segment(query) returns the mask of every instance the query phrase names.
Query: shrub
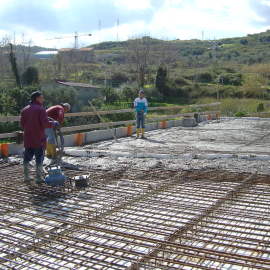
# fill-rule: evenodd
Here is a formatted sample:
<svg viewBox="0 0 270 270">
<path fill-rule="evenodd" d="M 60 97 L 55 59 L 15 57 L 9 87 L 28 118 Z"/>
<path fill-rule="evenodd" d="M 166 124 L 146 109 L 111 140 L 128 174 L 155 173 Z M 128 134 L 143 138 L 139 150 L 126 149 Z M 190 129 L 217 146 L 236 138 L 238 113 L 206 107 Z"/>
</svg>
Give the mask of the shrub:
<svg viewBox="0 0 270 270">
<path fill-rule="evenodd" d="M 119 95 L 120 93 L 120 99 L 124 101 L 127 101 L 132 102 L 138 95 L 138 87 L 135 87 L 135 85 L 123 85 L 123 88 L 121 89 Z"/>
<path fill-rule="evenodd" d="M 38 84 L 39 82 L 39 76 L 38 69 L 34 67 L 30 67 L 32 66 L 29 67 L 23 72 L 22 77 L 22 81 L 23 85 L 31 85 Z"/>
<path fill-rule="evenodd" d="M 103 93 L 105 97 L 105 103 L 108 104 L 113 103 L 119 100 L 120 98 L 119 94 L 115 89 L 111 88 L 104 88 L 103 91 Z"/>
<path fill-rule="evenodd" d="M 201 73 L 197 75 L 197 80 L 200 82 L 205 83 L 209 83 L 213 81 L 213 75 L 209 72 L 203 72 L 205 73 Z"/>
<path fill-rule="evenodd" d="M 242 85 L 243 81 L 243 77 L 242 74 L 238 73 L 224 73 L 220 74 L 217 80 L 219 81 L 217 82 L 225 85 L 233 85 L 238 86 Z"/>
<path fill-rule="evenodd" d="M 241 39 L 240 42 L 240 44 L 245 45 L 249 44 L 248 43 L 248 40 L 246 39 Z"/>
<path fill-rule="evenodd" d="M 45 98 L 47 107 L 48 106 L 52 106 L 56 104 L 59 104 L 63 102 L 66 102 L 72 105 L 72 109 L 74 109 L 73 106 L 77 104 L 78 103 L 77 98 L 77 94 L 75 90 L 71 88 L 67 87 L 58 87 L 57 89 L 53 88 L 47 88 L 43 90 L 43 91 Z"/>
<path fill-rule="evenodd" d="M 118 86 L 123 83 L 127 82 L 129 80 L 128 76 L 124 73 L 118 72 L 114 73 L 112 75 L 112 82 L 114 86 Z"/>
<path fill-rule="evenodd" d="M 259 103 L 257 107 L 257 112 L 263 112 L 264 110 L 264 104 L 263 103 Z"/>
<path fill-rule="evenodd" d="M 245 112 L 240 111 L 240 112 L 235 113 L 234 116 L 237 117 L 243 117 L 247 116 L 247 113 Z"/>
<path fill-rule="evenodd" d="M 179 77 L 175 79 L 175 83 L 179 86 L 184 86 L 189 85 L 189 82 L 185 79 L 183 77 Z"/>
<path fill-rule="evenodd" d="M 26 106 L 29 102 L 31 93 L 37 90 L 37 88 L 29 86 L 21 89 L 19 88 L 15 88 L 7 89 L 3 90 L 0 94 L 0 113 L 9 114 L 19 114 L 22 108 Z"/>
</svg>

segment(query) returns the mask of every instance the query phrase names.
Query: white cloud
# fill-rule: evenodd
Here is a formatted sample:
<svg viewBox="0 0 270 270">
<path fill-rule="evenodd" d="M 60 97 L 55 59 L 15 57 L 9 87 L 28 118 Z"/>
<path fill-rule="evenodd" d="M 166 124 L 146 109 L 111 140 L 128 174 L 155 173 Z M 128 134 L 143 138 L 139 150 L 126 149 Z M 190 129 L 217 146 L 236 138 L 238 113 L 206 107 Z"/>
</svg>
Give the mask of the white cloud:
<svg viewBox="0 0 270 270">
<path fill-rule="evenodd" d="M 53 8 L 58 9 L 68 9 L 71 5 L 71 4 L 70 0 L 53 0 L 52 5 Z"/>
<path fill-rule="evenodd" d="M 148 9 L 152 7 L 151 4 L 151 0 L 113 0 L 114 5 L 118 8 L 122 9 L 133 10 L 143 10 Z"/>
<path fill-rule="evenodd" d="M 265 6 L 270 6 L 270 0 L 261 0 L 262 4 L 267 5 Z"/>
<path fill-rule="evenodd" d="M 121 24 L 118 29 L 116 26 L 109 28 L 105 28 L 100 31 L 97 30 L 92 32 L 92 37 L 79 37 L 79 47 L 89 46 L 89 44 L 94 44 L 106 41 L 116 41 L 118 36 L 118 40 L 126 40 L 142 33 L 144 33 L 147 26 L 144 21 L 136 21 L 129 24 Z M 32 40 L 32 45 L 43 46 L 49 48 L 70 48 L 74 47 L 74 39 L 71 34 L 69 38 L 59 39 L 51 39 L 54 37 L 63 37 L 67 35 L 62 35 L 55 32 L 39 32 L 24 28 L 25 29 L 21 29 L 24 33 L 24 41 L 27 43 Z M 22 43 L 22 37 L 17 35 L 17 43 Z M 4 36 L 0 32 L 0 36 Z"/>
<path fill-rule="evenodd" d="M 205 34 L 205 38 L 210 39 L 245 35 L 249 33 L 264 31 L 269 27 L 261 26 L 266 20 L 258 15 L 252 7 L 251 0 L 163 0 L 159 6 L 154 6 L 155 0 L 99 0 L 102 1 L 107 1 L 119 10 L 120 22 L 125 20 L 121 18 L 121 14 L 129 13 L 134 15 L 134 19 L 129 23 L 121 23 L 117 29 L 115 20 L 112 25 L 99 31 L 97 30 L 92 32 L 93 36 L 78 39 L 81 45 L 87 45 L 103 41 L 116 40 L 118 35 L 119 40 L 125 40 L 131 37 L 147 34 L 160 38 L 169 39 L 174 39 L 178 38 L 183 39 L 201 38 L 202 30 Z M 32 39 L 34 44 L 49 47 L 72 47 L 74 43 L 74 39 L 47 40 L 55 36 L 63 36 L 59 33 L 51 32 L 38 32 L 26 27 L 22 25 L 18 25 L 15 29 L 17 33 L 25 32 L 25 40 Z M 71 10 L 76 0 L 48 0 L 53 9 L 61 11 L 66 8 Z M 16 0 L 0 0 L 0 4 L 4 3 L 8 5 Z M 263 4 L 270 5 L 270 0 L 256 0 Z M 0 39 L 6 33 L 0 27 Z M 146 16 L 152 16 L 147 18 L 143 16 L 141 11 L 147 11 Z M 98 24 L 98 19 L 104 19 L 97 16 L 97 26 Z M 60 17 L 61 21 L 65 22 L 64 18 Z M 141 14 L 137 17 L 136 18 L 136 14 Z M 87 0 L 79 0 L 82 2 Z M 94 12 L 98 13 L 98 9 Z"/>
<path fill-rule="evenodd" d="M 0 3 L 1 7 L 2 7 L 6 5 L 13 4 L 11 3 L 15 1 L 13 0 L 0 0 Z"/>
<path fill-rule="evenodd" d="M 173 38 L 173 37 L 182 39 L 199 38 L 201 37 L 201 32 L 205 31 L 209 38 L 242 35 L 254 32 L 259 29 L 253 26 L 253 21 L 262 22 L 263 18 L 259 17 L 253 10 L 250 5 L 249 1 L 243 0 L 218 0 L 199 0 L 187 1 L 167 0 L 162 8 L 159 9 L 155 14 L 149 26 L 152 34 L 160 36 L 163 32 L 168 38 Z M 168 1 L 178 2 L 176 6 L 168 5 Z"/>
<path fill-rule="evenodd" d="M 164 4 L 162 5 L 169 7 L 173 7 L 178 6 L 184 2 L 184 0 L 164 0 Z"/>
</svg>

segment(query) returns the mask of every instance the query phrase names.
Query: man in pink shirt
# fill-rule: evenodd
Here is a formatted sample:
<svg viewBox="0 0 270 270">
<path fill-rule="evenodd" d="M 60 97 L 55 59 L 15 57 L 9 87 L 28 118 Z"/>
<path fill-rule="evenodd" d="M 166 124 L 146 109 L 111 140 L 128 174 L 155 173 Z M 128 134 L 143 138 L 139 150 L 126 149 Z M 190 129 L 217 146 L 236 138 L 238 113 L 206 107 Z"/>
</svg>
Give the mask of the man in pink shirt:
<svg viewBox="0 0 270 270">
<path fill-rule="evenodd" d="M 66 103 L 61 103 L 60 105 L 56 105 L 49 108 L 46 111 L 49 118 L 53 120 L 58 121 L 60 125 L 62 125 L 64 121 L 64 114 L 68 112 L 71 108 L 70 104 Z M 54 128 L 46 128 L 45 133 L 47 137 L 47 157 L 50 158 L 55 159 L 56 157 L 56 147 L 57 141 L 56 143 L 55 131 L 52 129 Z"/>
<path fill-rule="evenodd" d="M 24 145 L 25 149 L 24 154 L 24 179 L 26 183 L 29 183 L 31 179 L 29 177 L 29 164 L 35 155 L 36 165 L 36 183 L 39 184 L 43 182 L 42 175 L 43 169 L 44 151 L 46 147 L 46 143 L 45 128 L 50 128 L 58 126 L 60 124 L 56 121 L 49 121 L 45 108 L 43 106 L 44 101 L 44 97 L 41 92 L 35 91 L 31 96 L 31 103 L 22 110 L 21 115 L 21 126 L 24 132 Z"/>
</svg>

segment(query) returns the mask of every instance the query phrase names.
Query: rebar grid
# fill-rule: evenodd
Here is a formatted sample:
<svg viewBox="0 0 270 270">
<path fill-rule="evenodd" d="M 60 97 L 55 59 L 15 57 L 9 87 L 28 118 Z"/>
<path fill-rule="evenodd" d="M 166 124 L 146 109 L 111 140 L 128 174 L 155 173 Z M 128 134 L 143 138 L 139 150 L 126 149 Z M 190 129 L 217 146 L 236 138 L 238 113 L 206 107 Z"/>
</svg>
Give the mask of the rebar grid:
<svg viewBox="0 0 270 270">
<path fill-rule="evenodd" d="M 270 187 L 266 177 L 215 171 L 179 171 L 155 169 L 150 172 L 129 169 L 112 172 L 94 170 L 81 172 L 65 171 L 68 176 L 91 173 L 91 186 L 84 190 L 77 190 L 69 186 L 57 191 L 48 187 L 30 189 L 22 183 L 22 172 L 20 166 L 10 166 L 6 164 L 0 164 L 0 205 L 0 269 L 163 269 L 233 269 L 233 267 L 259 269 L 270 269 L 270 215 Z"/>
</svg>

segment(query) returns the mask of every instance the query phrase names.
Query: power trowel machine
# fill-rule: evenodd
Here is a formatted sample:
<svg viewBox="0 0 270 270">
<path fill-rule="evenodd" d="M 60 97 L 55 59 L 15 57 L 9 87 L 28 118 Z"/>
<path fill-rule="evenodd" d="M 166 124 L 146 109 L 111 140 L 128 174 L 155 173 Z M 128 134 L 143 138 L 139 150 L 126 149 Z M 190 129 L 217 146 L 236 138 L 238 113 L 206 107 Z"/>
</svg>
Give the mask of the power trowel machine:
<svg viewBox="0 0 270 270">
<path fill-rule="evenodd" d="M 54 130 L 56 141 L 57 150 L 56 153 L 56 157 L 51 164 L 46 167 L 46 170 L 47 174 L 44 180 L 46 184 L 47 184 L 54 187 L 59 186 L 63 186 L 67 178 L 62 171 L 61 166 L 61 162 L 64 151 L 64 138 L 60 128 L 54 128 Z"/>
</svg>

